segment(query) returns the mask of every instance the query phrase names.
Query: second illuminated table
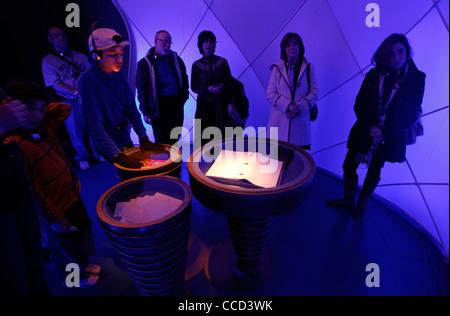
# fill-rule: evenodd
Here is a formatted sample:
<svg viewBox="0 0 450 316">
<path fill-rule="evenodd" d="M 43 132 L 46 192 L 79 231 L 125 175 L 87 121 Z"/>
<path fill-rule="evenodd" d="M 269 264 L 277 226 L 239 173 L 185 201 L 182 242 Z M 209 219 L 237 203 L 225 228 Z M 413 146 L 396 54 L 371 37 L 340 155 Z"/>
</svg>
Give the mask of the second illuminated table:
<svg viewBox="0 0 450 316">
<path fill-rule="evenodd" d="M 196 199 L 206 207 L 227 216 L 231 239 L 219 243 L 212 248 L 208 264 L 208 272 L 211 279 L 217 286 L 234 291 L 250 291 L 259 287 L 270 278 L 273 268 L 271 256 L 265 245 L 270 228 L 272 217 L 286 213 L 296 209 L 308 199 L 311 193 L 311 186 L 316 167 L 314 160 L 304 149 L 282 141 L 245 137 L 247 138 L 228 139 L 211 142 L 196 150 L 191 156 L 188 162 L 191 189 Z"/>
</svg>

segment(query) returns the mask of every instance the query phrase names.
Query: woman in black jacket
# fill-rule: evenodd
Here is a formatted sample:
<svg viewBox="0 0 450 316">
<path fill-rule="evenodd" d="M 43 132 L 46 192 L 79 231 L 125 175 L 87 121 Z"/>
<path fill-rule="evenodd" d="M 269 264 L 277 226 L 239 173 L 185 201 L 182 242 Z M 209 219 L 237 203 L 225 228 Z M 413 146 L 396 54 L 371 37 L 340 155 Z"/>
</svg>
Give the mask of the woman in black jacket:
<svg viewBox="0 0 450 316">
<path fill-rule="evenodd" d="M 404 162 L 406 149 L 406 132 L 419 118 L 422 111 L 421 106 L 424 92 L 425 74 L 418 70 L 411 57 L 412 51 L 407 38 L 401 34 L 392 34 L 384 40 L 375 53 L 372 59 L 373 68 L 367 73 L 356 99 L 354 109 L 357 119 L 350 132 L 347 145 L 348 151 L 343 164 L 344 176 L 344 195 L 342 199 L 336 200 L 328 200 L 326 205 L 353 210 L 352 211 L 354 217 L 360 217 L 364 215 L 368 200 L 378 184 L 381 172 L 385 162 Z M 358 201 L 354 207 L 354 198 L 358 184 L 358 177 L 356 170 L 361 162 L 368 164 L 368 170 Z"/>
</svg>

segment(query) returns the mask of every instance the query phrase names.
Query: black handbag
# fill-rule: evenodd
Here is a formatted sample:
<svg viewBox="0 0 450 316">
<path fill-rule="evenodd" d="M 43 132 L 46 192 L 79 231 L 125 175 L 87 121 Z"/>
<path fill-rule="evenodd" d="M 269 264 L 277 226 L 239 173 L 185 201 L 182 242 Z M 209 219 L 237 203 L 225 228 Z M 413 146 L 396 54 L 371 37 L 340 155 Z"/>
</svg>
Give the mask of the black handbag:
<svg viewBox="0 0 450 316">
<path fill-rule="evenodd" d="M 310 121 L 315 121 L 317 119 L 318 113 L 318 109 L 317 105 L 313 105 L 315 106 L 310 107 Z"/>
<path fill-rule="evenodd" d="M 312 105 L 308 103 L 309 105 L 310 121 L 314 121 L 317 119 L 318 115 L 318 109 L 317 104 Z M 310 62 L 307 67 L 306 72 L 308 88 L 308 93 L 306 94 L 309 94 L 310 88 Z"/>
<path fill-rule="evenodd" d="M 419 119 L 407 129 L 405 131 L 405 141 L 406 145 L 411 145 L 416 143 L 416 138 L 419 136 L 423 136 L 424 134 L 424 130 L 421 118 L 420 116 Z"/>
</svg>

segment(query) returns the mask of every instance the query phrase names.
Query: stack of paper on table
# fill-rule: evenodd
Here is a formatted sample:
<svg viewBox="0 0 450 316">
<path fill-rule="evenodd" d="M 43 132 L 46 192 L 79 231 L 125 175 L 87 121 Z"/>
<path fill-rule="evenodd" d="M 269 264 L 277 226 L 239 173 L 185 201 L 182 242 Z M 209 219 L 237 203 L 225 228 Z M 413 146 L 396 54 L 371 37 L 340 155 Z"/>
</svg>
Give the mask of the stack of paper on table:
<svg viewBox="0 0 450 316">
<path fill-rule="evenodd" d="M 158 192 L 153 195 L 146 195 L 142 197 L 138 197 L 127 202 L 121 202 L 117 203 L 114 215 L 114 217 L 121 217 L 120 222 L 130 224 L 141 224 L 161 219 L 172 212 L 182 204 L 182 200 L 175 198 L 169 196 Z"/>
<path fill-rule="evenodd" d="M 217 177 L 229 179 L 245 179 L 257 186 L 265 188 L 269 188 L 276 187 L 282 170 L 283 162 L 276 160 L 255 152 L 238 152 L 226 150 L 223 149 L 207 172 L 205 176 L 213 177 Z"/>
</svg>

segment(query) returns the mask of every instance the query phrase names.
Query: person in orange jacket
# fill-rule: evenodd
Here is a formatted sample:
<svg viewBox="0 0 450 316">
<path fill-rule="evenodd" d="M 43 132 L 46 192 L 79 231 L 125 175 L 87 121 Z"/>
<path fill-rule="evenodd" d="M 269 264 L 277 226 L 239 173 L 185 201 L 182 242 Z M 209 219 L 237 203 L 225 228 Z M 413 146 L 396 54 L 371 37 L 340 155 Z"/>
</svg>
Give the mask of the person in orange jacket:
<svg viewBox="0 0 450 316">
<path fill-rule="evenodd" d="M 41 226 L 41 231 L 53 262 L 57 271 L 64 280 L 66 267 L 70 263 L 77 263 L 80 268 L 80 287 L 89 287 L 97 283 L 99 278 L 100 267 L 89 263 L 88 257 L 93 255 L 95 251 L 95 246 L 92 234 L 92 223 L 80 194 L 80 183 L 74 170 L 56 137 L 56 131 L 69 115 L 71 111 L 71 106 L 63 103 L 54 103 L 48 104 L 48 98 L 43 87 L 37 84 L 28 82 L 12 82 L 5 87 L 6 94 L 13 100 L 19 100 L 26 105 L 26 118 L 21 127 L 8 132 L 4 144 L 15 142 L 20 150 L 19 154 L 24 166 L 25 171 L 29 178 L 40 209 L 38 213 Z"/>
</svg>

